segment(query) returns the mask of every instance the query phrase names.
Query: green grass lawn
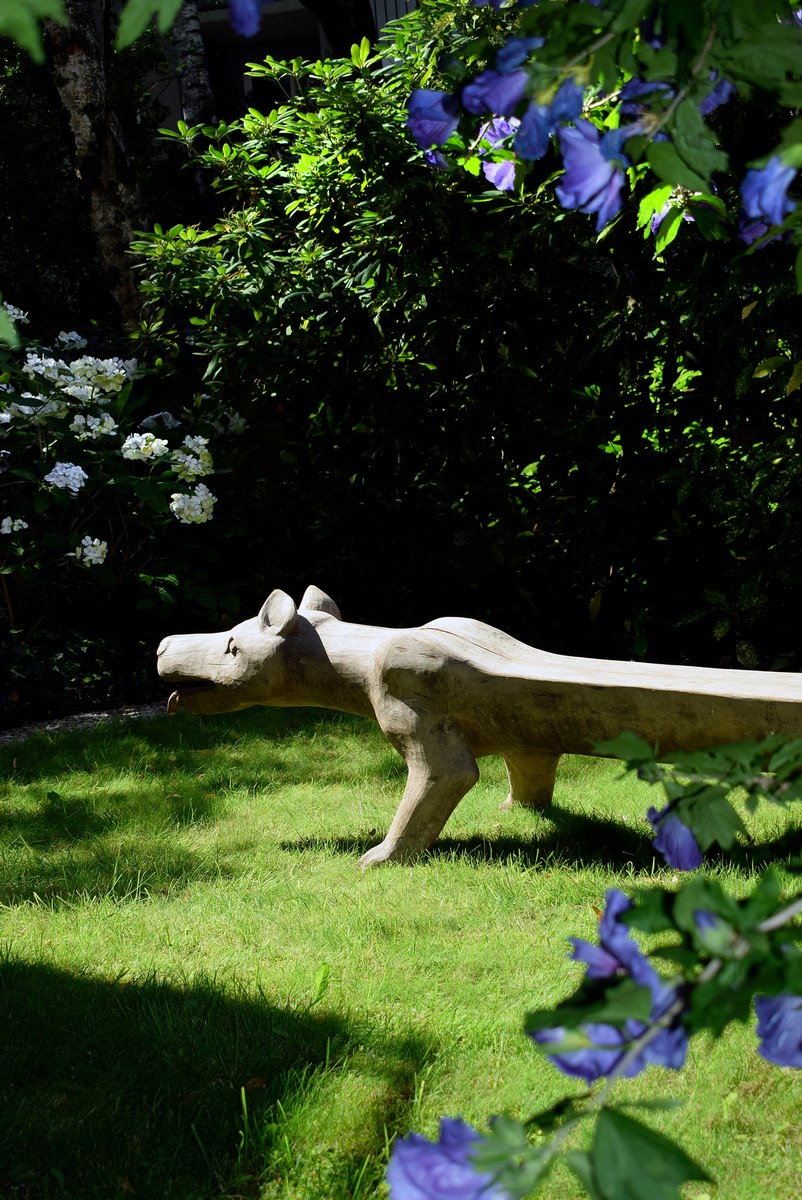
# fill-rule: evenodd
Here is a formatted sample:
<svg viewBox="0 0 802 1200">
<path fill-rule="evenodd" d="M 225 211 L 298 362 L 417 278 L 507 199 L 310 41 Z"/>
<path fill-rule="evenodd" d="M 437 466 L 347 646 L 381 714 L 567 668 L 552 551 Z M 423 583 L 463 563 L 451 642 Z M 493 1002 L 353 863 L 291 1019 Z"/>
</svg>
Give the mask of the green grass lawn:
<svg viewBox="0 0 802 1200">
<path fill-rule="evenodd" d="M 611 762 L 565 758 L 549 815 L 497 811 L 505 792 L 502 763 L 486 759 L 480 783 L 458 807 L 433 853 L 417 864 L 358 872 L 357 856 L 383 836 L 403 787 L 404 766 L 371 724 L 329 714 L 261 710 L 202 721 L 189 717 L 136 722 L 18 743 L 0 751 L 0 1196 L 81 1200 L 262 1197 L 266 1200 L 360 1200 L 385 1194 L 382 1179 L 390 1139 L 412 1128 L 433 1136 L 439 1116 L 460 1114 L 481 1127 L 493 1112 L 525 1116 L 581 1086 L 558 1073 L 521 1032 L 523 1012 L 564 998 L 582 974 L 567 958 L 569 934 L 593 939 L 605 889 L 675 878 L 653 858 L 645 812 L 655 795 Z M 684 1106 L 649 1117 L 717 1176 L 717 1185 L 688 1185 L 687 1197 L 721 1200 L 796 1200 L 802 1193 L 802 1074 L 768 1065 L 756 1054 L 753 1030 L 737 1026 L 719 1043 L 696 1040 L 681 1074 L 655 1069 L 617 1086 L 622 1097 L 673 1096 Z M 711 866 L 737 894 L 764 863 L 788 861 L 800 838 L 775 812 L 760 818 L 754 843 L 732 864 Z M 582 1194 L 572 1176 L 559 1167 L 542 1193 L 549 1200 L 572 1200 Z"/>
</svg>

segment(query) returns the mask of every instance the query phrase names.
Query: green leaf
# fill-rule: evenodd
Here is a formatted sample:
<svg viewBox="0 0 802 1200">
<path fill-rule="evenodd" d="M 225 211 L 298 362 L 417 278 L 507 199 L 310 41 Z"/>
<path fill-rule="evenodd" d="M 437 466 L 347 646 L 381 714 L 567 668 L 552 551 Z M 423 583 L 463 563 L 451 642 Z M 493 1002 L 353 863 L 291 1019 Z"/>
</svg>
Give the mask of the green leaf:
<svg viewBox="0 0 802 1200">
<path fill-rule="evenodd" d="M 707 180 L 689 167 L 682 159 L 673 145 L 666 142 L 655 142 L 650 145 L 648 156 L 648 162 L 655 174 L 662 180 L 676 186 L 682 186 L 694 192 L 705 192 L 709 190 Z"/>
<path fill-rule="evenodd" d="M 789 359 L 784 356 L 773 356 L 762 360 L 753 371 L 753 378 L 763 378 L 768 376 L 781 367 L 787 367 L 789 364 Z"/>
<path fill-rule="evenodd" d="M 35 62 L 42 62 L 44 58 L 44 51 L 39 23 L 46 18 L 66 26 L 68 22 L 61 0 L 2 0 L 0 7 L 0 35 L 8 37 L 28 53 Z"/>
<path fill-rule="evenodd" d="M 650 989 L 637 983 L 631 978 L 627 977 L 611 981 L 592 981 L 584 983 L 568 1001 L 553 1008 L 532 1011 L 526 1014 L 524 1026 L 526 1032 L 531 1033 L 541 1029 L 560 1028 L 574 1031 L 591 1022 L 621 1025 L 629 1018 L 648 1022 L 651 1013 L 652 999 Z M 584 1048 L 594 1043 L 583 1034 L 577 1033 L 576 1038 L 571 1039 L 571 1048 Z M 567 1045 L 561 1041 L 562 1049 L 568 1049 Z M 549 1052 L 548 1046 L 540 1046 L 545 1050 Z"/>
<path fill-rule="evenodd" d="M 115 42 L 116 49 L 122 49 L 134 42 L 145 31 L 154 15 L 157 19 L 157 26 L 161 33 L 166 32 L 174 22 L 183 0 L 128 0 L 121 14 Z"/>
<path fill-rule="evenodd" d="M 679 155 L 686 164 L 705 178 L 709 178 L 714 172 L 726 169 L 728 162 L 727 155 L 717 148 L 713 131 L 707 126 L 696 104 L 689 100 L 684 100 L 679 106 L 674 117 L 673 126 L 676 148 Z"/>
<path fill-rule="evenodd" d="M 2 305 L 0 305 L 0 341 L 14 347 L 19 346 L 19 340 L 15 325 Z"/>
<path fill-rule="evenodd" d="M 715 843 L 728 850 L 733 844 L 737 833 L 747 833 L 743 823 L 719 785 L 711 787 L 703 787 L 689 799 L 687 793 L 685 798 L 679 802 L 678 811 L 681 820 L 691 828 L 702 852 Z"/>
<path fill-rule="evenodd" d="M 575 1174 L 586 1191 L 591 1200 L 607 1200 L 598 1189 L 594 1173 L 592 1160 L 590 1154 L 578 1151 L 571 1151 L 565 1155 L 565 1161 L 570 1170 Z"/>
<path fill-rule="evenodd" d="M 673 189 L 669 183 L 654 189 L 644 196 L 639 205 L 637 219 L 637 227 L 641 228 L 647 225 L 653 215 L 661 210 L 671 195 Z"/>
<path fill-rule="evenodd" d="M 356 67 L 361 68 L 365 66 L 370 56 L 370 41 L 364 36 L 359 45 L 352 45 L 350 55 L 352 61 Z"/>
<path fill-rule="evenodd" d="M 677 236 L 680 230 L 683 217 L 683 209 L 675 206 L 671 208 L 660 224 L 655 240 L 655 254 L 660 255 L 665 249 Z"/>
<path fill-rule="evenodd" d="M 594 743 L 594 754 L 605 756 L 620 758 L 629 765 L 636 764 L 643 761 L 654 761 L 655 754 L 654 750 L 645 740 L 635 733 L 630 731 L 625 731 L 614 739 L 599 741 Z"/>
<path fill-rule="evenodd" d="M 650 1128 L 617 1110 L 608 1108 L 601 1111 L 598 1118 L 590 1157 L 594 1179 L 600 1196 L 605 1200 L 680 1200 L 680 1186 L 691 1180 L 709 1181 L 711 1177 L 676 1144 Z"/>
</svg>

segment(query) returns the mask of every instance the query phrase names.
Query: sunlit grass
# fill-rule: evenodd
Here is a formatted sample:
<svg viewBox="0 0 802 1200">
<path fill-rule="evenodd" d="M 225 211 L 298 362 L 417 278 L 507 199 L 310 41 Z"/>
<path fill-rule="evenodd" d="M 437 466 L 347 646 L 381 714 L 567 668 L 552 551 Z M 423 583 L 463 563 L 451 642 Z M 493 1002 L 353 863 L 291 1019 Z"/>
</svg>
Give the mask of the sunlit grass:
<svg viewBox="0 0 802 1200">
<path fill-rule="evenodd" d="M 557 1072 L 520 1032 L 523 1012 L 562 999 L 580 978 L 580 967 L 567 961 L 568 935 L 592 937 L 606 888 L 674 878 L 654 860 L 644 813 L 654 794 L 610 762 L 564 759 L 549 815 L 497 811 L 505 791 L 502 764 L 488 759 L 479 784 L 456 810 L 433 852 L 415 865 L 358 872 L 357 856 L 382 837 L 404 785 L 403 765 L 372 725 L 329 714 L 264 711 L 208 720 L 164 719 L 34 740 L 3 749 L 0 794 L 0 995 L 2 999 L 0 1194 L 86 1199 L 130 1194 L 172 1198 L 260 1196 L 270 1200 L 362 1200 L 381 1195 L 388 1141 L 411 1127 L 433 1135 L 440 1115 L 463 1115 L 480 1126 L 496 1111 L 525 1116 L 577 1087 Z M 654 1119 L 718 1176 L 719 1186 L 687 1190 L 722 1200 L 790 1200 L 802 1192 L 802 1161 L 796 1124 L 802 1093 L 798 1073 L 777 1070 L 756 1056 L 752 1030 L 736 1027 L 720 1043 L 694 1043 L 687 1070 L 676 1075 L 656 1069 L 620 1086 L 632 1098 L 668 1093 L 686 1104 Z M 759 816 L 754 843 L 733 863 L 710 867 L 738 894 L 765 861 L 785 861 L 800 839 L 776 811 Z M 544 1193 L 551 1200 L 579 1196 L 571 1176 L 557 1172 Z"/>
</svg>

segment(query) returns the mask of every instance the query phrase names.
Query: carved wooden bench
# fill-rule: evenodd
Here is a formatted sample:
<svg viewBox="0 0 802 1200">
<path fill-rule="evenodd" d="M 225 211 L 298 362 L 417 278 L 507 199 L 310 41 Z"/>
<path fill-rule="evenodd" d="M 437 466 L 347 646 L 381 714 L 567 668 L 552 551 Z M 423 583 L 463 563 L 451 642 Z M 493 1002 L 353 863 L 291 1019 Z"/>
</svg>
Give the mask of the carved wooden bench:
<svg viewBox="0 0 802 1200">
<path fill-rule="evenodd" d="M 310 586 L 298 607 L 284 591 L 273 591 L 257 616 L 223 633 L 169 636 L 158 647 L 158 673 L 174 687 L 167 710 L 212 714 L 258 705 L 331 708 L 373 718 L 408 764 L 405 792 L 385 839 L 361 858 L 361 866 L 411 858 L 433 844 L 454 808 L 478 779 L 477 759 L 492 753 L 504 757 L 510 782 L 507 803 L 542 808 L 551 800 L 558 760 L 563 753 L 593 754 L 593 744 L 631 729 L 663 750 L 692 749 L 776 733 L 802 735 L 802 677 L 793 674 L 686 667 L 568 657 L 539 651 L 482 622 L 465 618 L 442 618 L 416 629 L 391 629 L 343 622 L 334 600 Z"/>
</svg>

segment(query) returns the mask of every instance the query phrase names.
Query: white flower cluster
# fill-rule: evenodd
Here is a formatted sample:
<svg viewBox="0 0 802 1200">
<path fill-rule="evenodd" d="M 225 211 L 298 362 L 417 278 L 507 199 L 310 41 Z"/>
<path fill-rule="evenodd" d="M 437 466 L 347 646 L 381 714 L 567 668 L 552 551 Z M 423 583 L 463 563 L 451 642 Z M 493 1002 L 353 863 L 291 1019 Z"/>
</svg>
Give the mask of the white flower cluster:
<svg viewBox="0 0 802 1200">
<path fill-rule="evenodd" d="M 70 463 L 57 462 L 53 470 L 43 477 L 45 481 L 61 489 L 69 489 L 73 494 L 77 494 L 84 485 L 88 477 L 80 466 Z"/>
<path fill-rule="evenodd" d="M 174 451 L 171 458 L 174 471 L 179 478 L 190 483 L 199 478 L 210 473 L 213 467 L 212 456 L 208 449 L 208 439 L 199 435 L 185 437 L 182 444 L 184 448 Z"/>
<path fill-rule="evenodd" d="M 134 433 L 127 436 L 121 448 L 121 454 L 125 459 L 133 461 L 146 461 L 163 456 L 169 452 L 169 445 L 165 439 L 158 438 L 151 433 Z"/>
<path fill-rule="evenodd" d="M 77 436 L 79 441 L 96 440 L 105 435 L 114 435 L 119 428 L 109 413 L 104 413 L 98 417 L 90 415 L 86 416 L 82 414 L 76 415 L 70 424 L 70 428 Z"/>
<path fill-rule="evenodd" d="M 29 351 L 22 371 L 30 378 L 38 377 L 56 385 L 60 390 L 75 399 L 82 401 L 97 399 L 119 392 L 126 382 L 135 376 L 138 364 L 136 359 L 124 360 L 117 357 L 102 359 L 91 356 L 83 356 L 69 363 L 62 359 Z M 76 334 L 64 334 L 65 339 L 78 339 L 65 344 L 70 348 L 81 348 L 78 343 L 86 341 Z"/>
<path fill-rule="evenodd" d="M 33 393 L 26 392 L 22 394 L 22 398 L 33 400 L 35 404 L 23 405 L 13 401 L 9 404 L 3 415 L 3 423 L 9 423 L 15 416 L 29 418 L 33 424 L 45 424 L 47 417 L 52 416 L 63 418 L 68 411 L 68 406 L 65 401 L 58 399 L 45 399 Z"/>
<path fill-rule="evenodd" d="M 67 349 L 72 349 L 76 350 L 85 348 L 88 341 L 75 331 L 67 332 L 61 330 L 55 339 Z"/>
<path fill-rule="evenodd" d="M 20 518 L 14 518 L 7 516 L 0 521 L 0 534 L 6 535 L 25 529 L 29 527 L 27 522 Z"/>
<path fill-rule="evenodd" d="M 29 324 L 28 314 L 13 304 L 4 301 L 3 306 L 9 318 L 17 324 Z"/>
<path fill-rule="evenodd" d="M 101 565 L 107 556 L 108 548 L 107 542 L 87 535 L 83 537 L 81 543 L 74 551 L 74 556 L 77 561 L 90 565 Z"/>
<path fill-rule="evenodd" d="M 213 516 L 213 508 L 216 502 L 216 498 L 203 483 L 198 483 L 192 494 L 172 493 L 170 508 L 179 522 L 187 524 L 198 523 L 204 523 L 211 520 Z"/>
</svg>

